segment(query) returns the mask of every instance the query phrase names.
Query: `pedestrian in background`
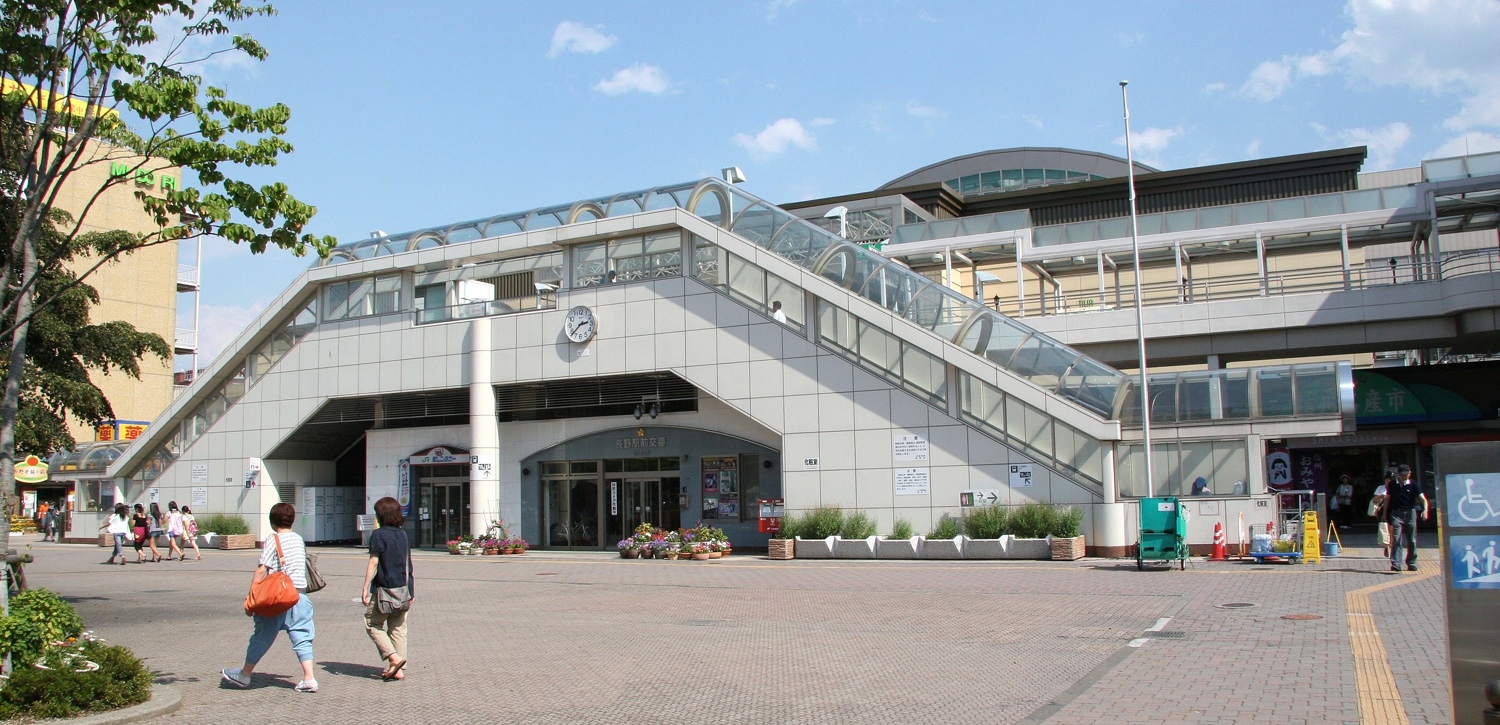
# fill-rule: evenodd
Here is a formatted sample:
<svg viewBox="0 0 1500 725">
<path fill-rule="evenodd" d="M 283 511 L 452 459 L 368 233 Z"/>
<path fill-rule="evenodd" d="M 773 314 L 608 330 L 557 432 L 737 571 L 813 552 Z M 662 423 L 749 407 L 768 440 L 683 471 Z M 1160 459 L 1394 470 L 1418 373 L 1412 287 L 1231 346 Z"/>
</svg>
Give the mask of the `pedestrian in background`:
<svg viewBox="0 0 1500 725">
<path fill-rule="evenodd" d="M 319 687 L 314 675 L 313 642 L 315 633 L 313 604 L 307 596 L 306 555 L 305 541 L 291 529 L 297 515 L 292 505 L 282 502 L 274 505 L 268 513 L 274 535 L 265 541 L 259 564 L 253 576 L 252 585 L 275 571 L 285 572 L 299 593 L 298 602 L 284 613 L 271 617 L 253 615 L 254 629 L 248 644 L 244 664 L 239 668 L 224 668 L 221 672 L 223 680 L 232 687 L 245 688 L 250 685 L 253 670 L 273 644 L 279 631 L 285 630 L 301 666 L 303 678 L 294 688 L 296 692 L 315 693 Z"/>
<path fill-rule="evenodd" d="M 1418 483 L 1413 480 L 1410 466 L 1403 464 L 1398 468 L 1396 481 L 1389 488 L 1387 502 L 1388 518 L 1390 523 L 1392 542 L 1390 561 L 1391 571 L 1400 571 L 1403 549 L 1406 571 L 1416 571 L 1417 553 L 1417 515 L 1419 510 L 1423 521 L 1428 520 L 1430 513 L 1427 500 Z"/>
<path fill-rule="evenodd" d="M 168 538 L 169 547 L 168 560 L 170 561 L 174 552 L 178 555 L 180 561 L 186 561 L 184 549 L 180 542 L 185 534 L 182 515 L 175 500 L 168 503 L 168 510 L 164 527 Z"/>
<path fill-rule="evenodd" d="M 133 545 L 137 558 L 137 563 L 145 563 L 146 560 L 143 553 L 143 547 L 149 543 L 154 556 L 159 561 L 160 557 L 153 541 L 148 541 L 151 525 L 142 504 L 136 503 L 134 507 L 131 523 L 131 531 L 133 538 Z"/>
<path fill-rule="evenodd" d="M 150 531 L 150 539 L 149 544 L 156 562 L 160 562 L 162 559 L 156 543 L 159 537 L 165 535 L 164 526 L 164 515 L 158 503 L 152 502 L 149 507 Z"/>
<path fill-rule="evenodd" d="M 388 665 L 381 675 L 383 680 L 402 680 L 405 676 L 402 671 L 407 663 L 407 619 L 410 603 L 414 598 L 414 575 L 412 569 L 409 541 L 404 530 L 405 521 L 398 502 L 393 497 L 383 497 L 375 503 L 374 508 L 379 526 L 370 536 L 368 562 L 361 602 L 367 606 L 365 621 L 367 633 L 376 646 L 379 656 Z"/>
<path fill-rule="evenodd" d="M 123 548 L 124 541 L 130 530 L 130 521 L 128 515 L 128 510 L 123 503 L 116 503 L 113 512 L 100 527 L 101 531 L 107 531 L 113 541 L 113 553 L 105 564 L 113 564 L 117 557 L 121 566 L 126 564 Z"/>
<path fill-rule="evenodd" d="M 199 531 L 198 525 L 189 507 L 185 506 L 181 510 L 184 530 L 187 544 L 191 545 L 195 552 L 195 560 L 202 560 L 201 551 L 196 542 Z M 183 550 L 185 559 L 185 545 Z"/>
<path fill-rule="evenodd" d="M 1368 505 L 1367 514 L 1377 520 L 1377 528 L 1378 540 L 1382 549 L 1382 556 L 1388 558 L 1390 554 L 1391 538 L 1389 523 L 1386 519 L 1386 506 L 1390 486 L 1394 481 L 1394 477 L 1388 474 L 1385 479 L 1375 490 Z"/>
</svg>

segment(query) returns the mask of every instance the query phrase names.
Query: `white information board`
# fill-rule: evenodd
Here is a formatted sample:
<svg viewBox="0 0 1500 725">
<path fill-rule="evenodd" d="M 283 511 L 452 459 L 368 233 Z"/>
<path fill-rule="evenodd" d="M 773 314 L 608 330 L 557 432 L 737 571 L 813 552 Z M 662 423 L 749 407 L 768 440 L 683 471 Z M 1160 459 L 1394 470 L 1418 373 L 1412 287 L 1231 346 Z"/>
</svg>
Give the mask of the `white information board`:
<svg viewBox="0 0 1500 725">
<path fill-rule="evenodd" d="M 930 494 L 930 468 L 900 468 L 894 470 L 894 492 L 896 496 L 926 495 Z"/>
<path fill-rule="evenodd" d="M 929 458 L 929 443 L 924 437 L 914 434 L 898 434 L 893 436 L 893 460 L 897 462 L 927 462 Z"/>
<path fill-rule="evenodd" d="M 208 481 L 208 465 L 205 463 L 196 463 L 191 465 L 191 483 L 196 484 L 206 484 Z"/>
<path fill-rule="evenodd" d="M 191 488 L 191 506 L 200 510 L 208 506 L 208 487 L 204 486 L 200 487 L 196 486 Z"/>
<path fill-rule="evenodd" d="M 478 455 L 473 455 L 471 458 L 471 480 L 494 480 L 496 473 L 493 458 L 492 456 Z"/>
<path fill-rule="evenodd" d="M 1034 484 L 1032 464 L 1013 464 L 1009 466 L 1010 487 L 1015 488 L 1021 488 L 1032 487 Z"/>
</svg>

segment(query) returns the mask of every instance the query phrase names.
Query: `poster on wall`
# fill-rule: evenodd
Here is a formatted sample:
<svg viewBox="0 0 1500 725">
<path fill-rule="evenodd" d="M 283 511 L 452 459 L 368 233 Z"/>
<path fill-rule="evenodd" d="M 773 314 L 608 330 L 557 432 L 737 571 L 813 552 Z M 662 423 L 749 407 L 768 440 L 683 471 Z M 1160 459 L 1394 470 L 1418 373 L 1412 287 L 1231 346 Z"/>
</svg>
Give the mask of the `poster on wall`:
<svg viewBox="0 0 1500 725">
<path fill-rule="evenodd" d="M 898 434 L 893 436 L 893 460 L 897 462 L 927 462 L 929 457 L 929 448 L 928 441 L 920 435 L 910 434 Z"/>
<path fill-rule="evenodd" d="M 1266 457 L 1268 487 L 1274 491 L 1285 490 L 1292 488 L 1292 461 L 1289 453 L 1284 450 L 1272 450 Z"/>
<path fill-rule="evenodd" d="M 1324 452 L 1319 451 L 1298 451 L 1294 457 L 1293 478 L 1296 488 L 1300 490 L 1310 490 L 1321 493 L 1327 493 L 1328 473 Z"/>
<path fill-rule="evenodd" d="M 191 465 L 191 482 L 195 484 L 208 482 L 208 465 L 205 463 L 196 463 Z"/>
<path fill-rule="evenodd" d="M 895 469 L 894 476 L 895 495 L 899 496 L 918 495 L 930 495 L 930 468 L 902 468 Z"/>
<path fill-rule="evenodd" d="M 403 517 L 410 515 L 411 490 L 410 479 L 410 458 L 403 458 L 398 463 L 398 475 L 397 498 Z"/>
<path fill-rule="evenodd" d="M 204 486 L 200 487 L 194 486 L 191 490 L 191 506 L 199 510 L 203 510 L 208 504 L 208 487 Z"/>
<path fill-rule="evenodd" d="M 738 456 L 704 456 L 701 460 L 702 491 L 703 495 L 702 519 L 738 519 L 740 515 L 740 507 L 738 485 Z"/>
</svg>

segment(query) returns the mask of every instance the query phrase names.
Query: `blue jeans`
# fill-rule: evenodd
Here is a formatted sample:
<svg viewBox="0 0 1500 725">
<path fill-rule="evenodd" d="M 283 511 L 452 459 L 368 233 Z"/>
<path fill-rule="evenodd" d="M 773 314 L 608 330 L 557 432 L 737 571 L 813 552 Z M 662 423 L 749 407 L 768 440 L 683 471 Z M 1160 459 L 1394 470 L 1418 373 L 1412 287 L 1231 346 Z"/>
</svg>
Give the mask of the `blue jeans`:
<svg viewBox="0 0 1500 725">
<path fill-rule="evenodd" d="M 1390 515 L 1391 537 L 1392 542 L 1390 560 L 1391 568 L 1399 568 L 1402 561 L 1402 550 L 1405 549 L 1404 563 L 1407 568 L 1415 568 L 1417 560 L 1417 537 L 1416 533 L 1417 523 L 1417 509 L 1406 509 L 1404 510 L 1392 510 Z"/>
<path fill-rule="evenodd" d="M 115 533 L 113 536 L 113 552 L 111 559 L 118 557 L 123 557 L 124 539 L 125 535 L 122 533 Z"/>
<path fill-rule="evenodd" d="M 302 663 L 313 659 L 313 641 L 315 634 L 313 604 L 305 593 L 300 595 L 297 603 L 292 608 L 278 616 L 272 617 L 254 616 L 254 630 L 248 644 L 245 661 L 253 666 L 269 651 L 280 630 L 287 631 L 294 651 Z"/>
</svg>

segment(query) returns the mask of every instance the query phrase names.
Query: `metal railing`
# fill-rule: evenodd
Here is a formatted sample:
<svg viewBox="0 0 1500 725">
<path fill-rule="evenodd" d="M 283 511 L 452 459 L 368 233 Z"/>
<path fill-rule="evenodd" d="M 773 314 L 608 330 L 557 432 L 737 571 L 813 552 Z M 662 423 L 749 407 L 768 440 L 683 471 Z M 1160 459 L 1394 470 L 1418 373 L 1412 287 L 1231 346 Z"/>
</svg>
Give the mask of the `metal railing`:
<svg viewBox="0 0 1500 725">
<path fill-rule="evenodd" d="M 419 325 L 517 313 L 537 310 L 554 309 L 556 305 L 556 291 L 549 291 L 536 294 L 492 300 L 469 302 L 456 305 L 415 310 L 415 324 Z"/>
</svg>

